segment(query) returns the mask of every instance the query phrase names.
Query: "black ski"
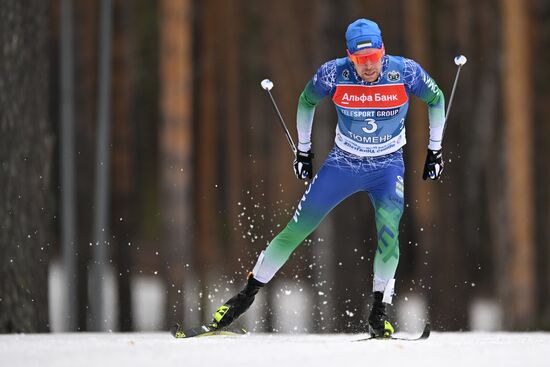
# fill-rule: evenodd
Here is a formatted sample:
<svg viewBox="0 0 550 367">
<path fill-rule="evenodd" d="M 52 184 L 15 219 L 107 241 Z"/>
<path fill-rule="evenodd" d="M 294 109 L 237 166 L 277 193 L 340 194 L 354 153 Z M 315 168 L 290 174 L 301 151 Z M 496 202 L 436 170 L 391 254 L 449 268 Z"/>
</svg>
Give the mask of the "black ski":
<svg viewBox="0 0 550 367">
<path fill-rule="evenodd" d="M 429 338 L 431 330 L 429 324 L 426 324 L 423 332 L 420 336 L 416 337 L 409 338 L 403 337 L 398 337 L 392 336 L 387 338 L 371 336 L 366 338 L 355 340 L 353 341 L 358 341 L 379 340 L 389 340 L 410 341 L 416 341 L 425 340 Z"/>
<path fill-rule="evenodd" d="M 170 330 L 171 335 L 177 338 L 204 337 L 204 336 L 223 335 L 227 336 L 234 335 L 242 335 L 247 334 L 247 330 L 240 328 L 218 328 L 210 324 L 206 324 L 193 328 L 183 329 L 179 324 L 175 324 Z"/>
</svg>

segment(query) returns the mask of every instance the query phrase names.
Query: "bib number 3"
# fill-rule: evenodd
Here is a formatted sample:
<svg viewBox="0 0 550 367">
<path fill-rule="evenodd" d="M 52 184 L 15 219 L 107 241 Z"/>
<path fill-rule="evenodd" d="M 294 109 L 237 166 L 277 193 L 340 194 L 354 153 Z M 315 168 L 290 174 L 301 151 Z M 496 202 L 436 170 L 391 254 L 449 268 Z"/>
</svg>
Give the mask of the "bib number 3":
<svg viewBox="0 0 550 367">
<path fill-rule="evenodd" d="M 375 120 L 373 119 L 366 119 L 365 121 L 367 124 L 367 126 L 362 127 L 362 130 L 366 133 L 372 133 L 376 131 L 378 127 Z"/>
</svg>

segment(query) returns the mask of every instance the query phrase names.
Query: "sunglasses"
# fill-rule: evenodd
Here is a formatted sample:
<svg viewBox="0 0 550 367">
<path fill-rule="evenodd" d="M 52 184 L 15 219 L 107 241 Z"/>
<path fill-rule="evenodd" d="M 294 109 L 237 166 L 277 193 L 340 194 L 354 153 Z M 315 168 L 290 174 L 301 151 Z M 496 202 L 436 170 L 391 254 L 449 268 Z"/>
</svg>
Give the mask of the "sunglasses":
<svg viewBox="0 0 550 367">
<path fill-rule="evenodd" d="M 384 54 L 384 47 L 380 48 L 382 49 L 374 49 L 370 52 L 365 54 L 351 54 L 348 49 L 347 52 L 348 56 L 351 60 L 351 61 L 355 63 L 360 65 L 365 64 L 369 61 L 372 63 L 376 63 L 377 62 L 381 59 Z"/>
</svg>

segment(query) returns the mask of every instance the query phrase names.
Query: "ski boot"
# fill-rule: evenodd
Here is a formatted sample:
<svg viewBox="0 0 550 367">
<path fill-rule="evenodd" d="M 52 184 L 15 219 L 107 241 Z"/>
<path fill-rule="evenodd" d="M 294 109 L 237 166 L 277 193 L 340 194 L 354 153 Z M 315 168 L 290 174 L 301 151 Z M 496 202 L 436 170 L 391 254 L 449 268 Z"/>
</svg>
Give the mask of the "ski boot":
<svg viewBox="0 0 550 367">
<path fill-rule="evenodd" d="M 228 326 L 249 308 L 253 302 L 256 294 L 265 284 L 253 278 L 253 274 L 249 272 L 247 283 L 244 289 L 243 289 L 236 295 L 230 299 L 218 308 L 210 325 L 216 328 L 224 328 Z"/>
<path fill-rule="evenodd" d="M 372 309 L 368 319 L 369 327 L 369 332 L 372 337 L 379 338 L 390 338 L 394 331 L 393 327 L 389 321 L 386 312 L 385 305 L 382 301 L 383 297 L 383 292 L 374 292 L 374 300 Z"/>
</svg>

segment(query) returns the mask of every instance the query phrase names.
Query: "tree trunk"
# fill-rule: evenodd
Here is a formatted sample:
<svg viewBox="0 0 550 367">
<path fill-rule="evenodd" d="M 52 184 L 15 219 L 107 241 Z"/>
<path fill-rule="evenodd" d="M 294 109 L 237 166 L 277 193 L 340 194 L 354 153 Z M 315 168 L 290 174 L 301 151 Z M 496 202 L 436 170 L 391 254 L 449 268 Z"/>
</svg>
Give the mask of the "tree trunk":
<svg viewBox="0 0 550 367">
<path fill-rule="evenodd" d="M 0 280 L 0 333 L 13 332 L 44 332 L 49 330 L 48 313 L 48 288 L 47 275 L 48 257 L 53 231 L 52 226 L 52 192 L 50 182 L 50 169 L 52 161 L 52 139 L 49 112 L 49 1 L 26 1 L 7 0 L 0 7 L 0 41 L 2 45 L 0 71 L 0 154 L 3 158 L 0 168 Z"/>
<path fill-rule="evenodd" d="M 162 24 L 160 40 L 161 44 L 160 54 L 161 104 L 162 123 L 160 130 L 161 188 L 161 209 L 163 224 L 163 252 L 166 268 L 167 303 L 166 308 L 166 326 L 172 325 L 176 321 L 183 319 L 183 295 L 184 267 L 189 261 L 193 238 L 193 220 L 192 211 L 193 205 L 191 193 L 193 171 L 191 166 L 192 140 L 192 64 L 191 53 L 192 20 L 191 15 L 192 5 L 190 1 L 174 0 L 163 0 L 161 4 L 161 14 Z"/>
<path fill-rule="evenodd" d="M 506 194 L 508 206 L 508 220 L 506 226 L 509 240 L 507 252 L 505 281 L 507 286 L 502 288 L 504 292 L 502 296 L 506 314 L 506 328 L 526 328 L 533 325 L 536 300 L 534 270 L 534 219 L 533 212 L 534 204 L 533 195 L 534 189 L 532 165 L 533 160 L 532 143 L 532 96 L 531 89 L 532 81 L 530 73 L 531 53 L 529 27 L 529 2 L 524 4 L 514 0 L 506 0 L 502 6 L 503 28 L 504 67 L 502 75 L 505 129 Z M 525 65 L 521 72 L 517 72 L 518 65 Z"/>
<path fill-rule="evenodd" d="M 91 255 L 91 247 L 89 243 L 93 243 L 92 226 L 93 220 L 94 166 L 95 150 L 94 146 L 97 109 L 97 61 L 98 13 L 99 7 L 97 2 L 88 2 L 74 1 L 74 41 L 75 63 L 75 121 L 76 174 L 77 230 L 77 240 L 76 249 L 77 253 L 78 311 L 76 327 L 80 331 L 86 331 L 90 325 L 89 314 L 90 307 L 88 293 L 88 261 Z"/>
<path fill-rule="evenodd" d="M 222 46 L 225 57 L 223 77 L 223 95 L 221 99 L 224 103 L 225 140 L 223 144 L 225 163 L 220 183 L 222 191 L 225 195 L 225 211 L 223 215 L 223 234 L 221 246 L 223 252 L 240 258 L 240 252 L 243 247 L 242 238 L 237 230 L 239 210 L 238 202 L 242 201 L 243 177 L 246 171 L 246 167 L 243 163 L 243 131 L 247 131 L 243 121 L 240 80 L 241 72 L 241 39 L 242 5 L 240 0 L 226 0 L 221 3 L 223 16 L 222 20 L 226 33 L 227 39 Z M 224 270 L 226 274 L 235 274 L 240 270 L 234 257 Z M 239 286 L 244 280 L 244 273 L 242 277 L 236 279 Z"/>
<path fill-rule="evenodd" d="M 550 173 L 548 169 L 548 158 L 550 154 L 550 124 L 545 123 L 546 117 L 550 115 L 550 103 L 536 103 L 534 122 L 540 122 L 536 128 L 537 133 L 534 140 L 536 163 L 535 170 L 536 176 L 534 181 L 538 183 L 536 193 L 537 201 L 536 215 L 537 233 L 537 261 L 540 294 L 550 294 L 550 226 L 547 225 L 550 221 Z M 547 50 L 546 46 L 550 45 L 550 25 L 547 20 L 550 16 L 550 3 L 546 1 L 535 1 L 533 12 L 533 22 L 536 26 L 535 37 L 532 44 L 540 48 Z M 550 69 L 541 67 L 537 72 L 537 77 L 532 81 L 540 101 L 550 101 L 550 89 L 548 85 L 550 78 Z M 541 323 L 538 324 L 540 328 L 546 330 L 550 330 L 550 297 L 538 297 Z M 549 63 L 550 52 L 545 52 L 542 62 Z"/>
<path fill-rule="evenodd" d="M 113 163 L 112 178 L 113 182 L 112 186 L 113 214 L 111 218 L 111 225 L 113 237 L 112 243 L 115 254 L 116 270 L 118 282 L 118 313 L 119 331 L 129 331 L 133 330 L 132 302 L 130 284 L 133 267 L 131 244 L 135 237 L 137 208 L 135 204 L 135 187 L 133 133 L 133 126 L 130 116 L 130 69 L 128 22 L 128 4 L 123 0 L 116 0 L 114 4 L 114 43 L 113 102 L 113 148 L 112 157 Z"/>
<path fill-rule="evenodd" d="M 497 191 L 494 178 L 500 176 L 492 170 L 499 169 L 490 153 L 495 150 L 492 144 L 496 137 L 501 135 L 499 127 L 499 69 L 495 67 L 492 56 L 499 53 L 499 20 L 494 15 L 496 6 L 494 1 L 486 1 L 478 5 L 474 14 L 460 10 L 461 19 L 471 19 L 467 24 L 462 24 L 454 29 L 468 29 L 468 32 L 457 31 L 455 35 L 461 42 L 461 49 L 468 56 L 476 54 L 485 62 L 468 64 L 460 78 L 450 123 L 456 126 L 460 116 L 460 112 L 474 106 L 471 116 L 471 120 L 458 126 L 462 130 L 460 147 L 465 147 L 464 142 L 471 142 L 467 149 L 461 149 L 464 164 L 463 173 L 463 184 L 459 185 L 459 194 L 454 196 L 465 199 L 458 202 L 460 213 L 469 213 L 462 217 L 463 222 L 461 234 L 463 252 L 469 257 L 465 263 L 470 299 L 474 297 L 487 297 L 494 298 L 497 294 L 495 285 L 494 256 L 495 246 L 490 245 L 498 240 L 491 241 L 491 217 L 499 218 L 498 207 L 492 207 L 493 199 L 499 200 L 499 194 L 494 195 L 493 192 Z M 474 49 L 473 40 L 479 45 L 479 49 Z"/>
<path fill-rule="evenodd" d="M 198 101 L 196 138 L 198 143 L 196 149 L 196 194 L 197 240 L 197 254 L 196 263 L 202 288 L 201 309 L 201 319 L 207 319 L 211 316 L 207 306 L 210 282 L 214 281 L 219 271 L 220 249 L 219 245 L 220 223 L 219 207 L 220 189 L 220 143 L 222 139 L 222 132 L 218 125 L 225 119 L 220 113 L 222 103 L 219 81 L 223 76 L 221 69 L 225 69 L 224 62 L 225 55 L 220 58 L 220 50 L 223 46 L 224 40 L 219 36 L 219 32 L 226 32 L 219 27 L 222 17 L 219 0 L 205 0 L 200 5 L 200 22 L 198 22 L 199 33 L 198 42 L 200 43 L 198 68 L 195 74 L 198 78 L 196 86 Z"/>
</svg>

